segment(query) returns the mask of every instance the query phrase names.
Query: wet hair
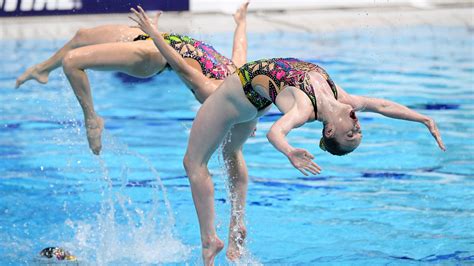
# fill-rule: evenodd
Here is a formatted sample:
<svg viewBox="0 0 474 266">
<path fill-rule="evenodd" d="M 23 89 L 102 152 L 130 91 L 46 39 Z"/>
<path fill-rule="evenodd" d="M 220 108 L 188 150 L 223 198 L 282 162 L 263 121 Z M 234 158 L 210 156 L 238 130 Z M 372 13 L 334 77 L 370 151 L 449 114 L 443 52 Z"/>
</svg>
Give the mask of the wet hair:
<svg viewBox="0 0 474 266">
<path fill-rule="evenodd" d="M 334 138 L 333 137 L 329 138 L 325 136 L 324 132 L 325 126 L 322 133 L 323 137 L 321 137 L 320 141 L 319 146 L 323 151 L 327 151 L 333 155 L 342 156 L 347 154 L 353 151 L 355 148 L 351 150 L 347 150 L 343 149 L 338 141 Z"/>
</svg>

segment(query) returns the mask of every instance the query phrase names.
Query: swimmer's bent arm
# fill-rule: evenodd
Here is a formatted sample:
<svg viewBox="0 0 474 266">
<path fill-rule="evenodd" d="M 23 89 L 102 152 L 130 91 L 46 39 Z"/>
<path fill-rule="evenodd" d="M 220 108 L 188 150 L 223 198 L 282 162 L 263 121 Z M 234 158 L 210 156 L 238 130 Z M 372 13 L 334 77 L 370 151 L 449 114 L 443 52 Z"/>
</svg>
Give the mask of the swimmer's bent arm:
<svg viewBox="0 0 474 266">
<path fill-rule="evenodd" d="M 162 55 L 164 56 L 168 63 L 175 72 L 179 72 L 183 74 L 189 74 L 190 68 L 188 68 L 186 62 L 180 54 L 168 44 L 160 33 L 155 25 L 158 21 L 158 19 L 161 13 L 157 13 L 157 17 L 155 22 L 151 20 L 142 8 L 138 5 L 138 11 L 132 8 L 131 11 L 135 14 L 136 18 L 130 16 L 130 19 L 134 20 L 138 25 L 137 27 L 139 28 L 151 37 L 155 45 L 159 50 Z"/>
<path fill-rule="evenodd" d="M 286 135 L 294 128 L 297 128 L 309 120 L 309 116 L 298 110 L 296 105 L 274 123 L 267 134 L 267 137 L 269 141 L 275 148 L 286 156 L 295 168 L 305 175 L 308 175 L 307 171 L 313 174 L 319 174 L 321 169 L 317 164 L 313 162 L 314 156 L 305 149 L 295 148 L 290 145 L 286 139 Z"/>
<path fill-rule="evenodd" d="M 434 120 L 429 117 L 419 113 L 403 105 L 388 100 L 368 97 L 351 95 L 350 97 L 354 108 L 359 111 L 365 111 L 378 113 L 391 118 L 399 119 L 417 122 L 424 124 L 428 128 L 430 132 L 437 142 L 439 149 L 446 150 L 438 129 Z"/>
</svg>

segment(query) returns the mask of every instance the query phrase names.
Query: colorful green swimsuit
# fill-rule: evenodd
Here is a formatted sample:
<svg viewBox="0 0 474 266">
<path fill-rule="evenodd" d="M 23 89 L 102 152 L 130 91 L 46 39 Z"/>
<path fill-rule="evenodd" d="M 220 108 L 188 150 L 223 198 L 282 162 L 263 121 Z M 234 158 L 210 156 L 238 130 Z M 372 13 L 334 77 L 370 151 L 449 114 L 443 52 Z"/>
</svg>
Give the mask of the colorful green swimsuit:
<svg viewBox="0 0 474 266">
<path fill-rule="evenodd" d="M 162 35 L 166 42 L 172 47 L 184 58 L 191 58 L 195 60 L 200 64 L 202 72 L 206 77 L 215 79 L 222 80 L 236 71 L 237 68 L 233 62 L 229 59 L 217 52 L 212 46 L 184 35 L 163 33 Z M 143 40 L 152 40 L 148 35 L 140 35 L 134 39 L 134 41 Z"/>
<path fill-rule="evenodd" d="M 325 78 L 337 100 L 337 90 L 335 84 L 324 69 L 314 64 L 306 62 L 293 58 L 275 58 L 273 59 L 265 59 L 247 63 L 237 70 L 240 79 L 245 93 L 250 102 L 259 110 L 263 110 L 273 102 L 274 104 L 278 93 L 288 86 L 293 86 L 298 88 L 304 92 L 309 98 L 313 106 L 316 117 L 317 115 L 317 104 L 316 99 L 309 75 L 309 72 L 314 71 L 318 72 Z M 269 94 L 271 101 L 259 94 L 252 86 L 252 79 L 259 75 L 264 75 L 271 79 L 269 82 Z"/>
</svg>

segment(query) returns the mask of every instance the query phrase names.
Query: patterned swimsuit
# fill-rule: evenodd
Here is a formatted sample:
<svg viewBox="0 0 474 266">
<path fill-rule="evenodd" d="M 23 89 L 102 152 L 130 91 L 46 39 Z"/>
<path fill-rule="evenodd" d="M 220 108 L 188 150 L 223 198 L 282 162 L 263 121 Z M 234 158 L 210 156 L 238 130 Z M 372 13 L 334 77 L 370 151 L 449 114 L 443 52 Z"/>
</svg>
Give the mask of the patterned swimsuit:
<svg viewBox="0 0 474 266">
<path fill-rule="evenodd" d="M 180 54 L 184 58 L 191 58 L 195 60 L 200 64 L 202 72 L 206 77 L 218 80 L 222 80 L 236 71 L 237 68 L 232 61 L 219 53 L 211 46 L 205 43 L 183 35 L 164 33 L 162 35 L 166 42 Z M 152 40 L 148 35 L 139 35 L 133 41 L 146 40 Z"/>
<path fill-rule="evenodd" d="M 316 117 L 317 115 L 317 106 L 315 94 L 310 79 L 309 72 L 316 71 L 324 77 L 331 88 L 335 98 L 337 99 L 337 90 L 335 84 L 324 69 L 314 64 L 306 62 L 293 58 L 276 58 L 272 59 L 265 59 L 247 63 L 238 69 L 237 71 L 245 93 L 250 102 L 260 111 L 271 105 L 272 102 L 275 103 L 278 93 L 288 86 L 293 86 L 303 91 L 309 98 L 313 106 Z M 257 75 L 262 75 L 266 76 L 270 79 L 268 87 L 271 101 L 259 94 L 252 86 L 252 81 Z"/>
</svg>

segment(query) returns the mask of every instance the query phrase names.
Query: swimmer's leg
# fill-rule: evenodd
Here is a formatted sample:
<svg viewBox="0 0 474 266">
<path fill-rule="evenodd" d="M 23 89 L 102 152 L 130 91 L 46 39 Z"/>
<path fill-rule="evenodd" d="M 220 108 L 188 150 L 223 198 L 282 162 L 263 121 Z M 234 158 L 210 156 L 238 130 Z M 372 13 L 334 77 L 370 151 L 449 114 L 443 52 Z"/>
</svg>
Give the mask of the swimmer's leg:
<svg viewBox="0 0 474 266">
<path fill-rule="evenodd" d="M 248 173 L 242 150 L 243 145 L 253 132 L 256 126 L 258 119 L 254 119 L 254 120 L 236 125 L 231 129 L 229 138 L 224 144 L 223 151 L 223 155 L 228 173 L 231 205 L 231 216 L 229 228 L 228 248 L 226 254 L 228 259 L 232 261 L 238 260 L 243 254 L 244 243 L 246 236 L 246 229 L 244 220 L 245 216 L 245 208 L 248 180 Z"/>
<path fill-rule="evenodd" d="M 16 88 L 17 88 L 27 81 L 33 79 L 43 84 L 48 82 L 49 73 L 55 69 L 61 66 L 63 58 L 70 50 L 85 46 L 105 43 L 118 42 L 127 42 L 132 41 L 137 36 L 144 33 L 141 30 L 124 25 L 105 25 L 92 28 L 78 30 L 72 39 L 68 42 L 51 57 L 45 61 L 29 68 L 20 76 L 16 79 Z"/>
<path fill-rule="evenodd" d="M 234 36 L 233 45 L 232 60 L 238 68 L 246 63 L 247 59 L 247 47 L 246 24 L 246 20 L 247 10 L 249 3 L 248 1 L 245 1 L 239 8 L 234 15 L 234 19 L 237 25 L 235 29 Z"/>
<path fill-rule="evenodd" d="M 216 119 L 207 119 L 205 114 L 215 113 L 218 117 L 221 112 L 212 106 L 207 106 L 203 105 L 198 113 L 193 125 L 186 154 L 183 163 L 190 182 L 194 204 L 196 209 L 200 226 L 200 231 L 202 247 L 202 254 L 204 265 L 214 265 L 214 257 L 223 249 L 224 244 L 217 235 L 214 224 L 215 213 L 214 206 L 214 189 L 210 174 L 207 165 L 212 154 L 217 148 L 224 138 L 233 123 L 224 117 L 219 117 Z"/>
<path fill-rule="evenodd" d="M 187 151 L 183 162 L 190 182 L 194 202 L 199 220 L 202 245 L 202 254 L 205 265 L 213 265 L 215 256 L 221 251 L 224 245 L 217 235 L 214 224 L 214 187 L 207 167 L 209 159 L 222 141 L 231 127 L 235 124 L 253 119 L 256 114 L 256 110 L 249 108 L 244 109 L 240 104 L 229 100 L 226 93 L 232 91 L 232 87 L 241 86 L 238 76 L 234 75 L 225 80 L 221 87 L 206 100 L 200 109 L 193 124 L 190 135 Z M 243 95 L 243 91 L 239 92 Z"/>
<path fill-rule="evenodd" d="M 148 77 L 158 72 L 164 68 L 166 63 L 163 58 L 157 51 L 152 42 L 130 42 L 128 43 L 110 43 L 87 46 L 69 51 L 64 57 L 62 63 L 64 71 L 71 85 L 83 111 L 89 146 L 95 155 L 99 154 L 101 149 L 101 135 L 103 128 L 103 121 L 96 113 L 94 108 L 89 81 L 84 69 L 90 69 L 106 71 L 118 71 L 139 77 Z"/>
</svg>

